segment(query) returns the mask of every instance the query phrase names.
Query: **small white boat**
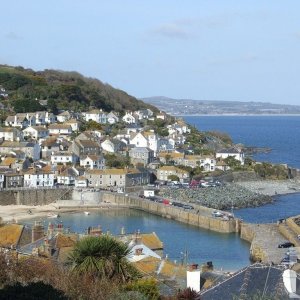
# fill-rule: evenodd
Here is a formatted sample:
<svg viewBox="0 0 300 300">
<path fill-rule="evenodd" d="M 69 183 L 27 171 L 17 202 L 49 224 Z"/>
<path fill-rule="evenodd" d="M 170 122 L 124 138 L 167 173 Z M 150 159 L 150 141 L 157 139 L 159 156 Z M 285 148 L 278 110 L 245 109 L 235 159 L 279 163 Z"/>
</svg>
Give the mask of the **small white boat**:
<svg viewBox="0 0 300 300">
<path fill-rule="evenodd" d="M 49 213 L 47 215 L 48 218 L 58 218 L 59 216 L 59 214 Z"/>
<path fill-rule="evenodd" d="M 85 211 L 84 214 L 86 215 L 90 215 L 90 212 L 89 211 Z"/>
</svg>

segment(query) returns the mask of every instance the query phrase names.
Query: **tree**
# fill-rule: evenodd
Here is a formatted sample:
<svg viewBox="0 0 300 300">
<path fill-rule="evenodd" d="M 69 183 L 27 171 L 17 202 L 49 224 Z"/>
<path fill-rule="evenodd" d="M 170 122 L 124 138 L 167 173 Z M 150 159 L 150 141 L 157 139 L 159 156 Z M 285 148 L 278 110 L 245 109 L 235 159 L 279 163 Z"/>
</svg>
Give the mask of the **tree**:
<svg viewBox="0 0 300 300">
<path fill-rule="evenodd" d="M 96 277 L 112 279 L 118 278 L 125 282 L 133 278 L 138 277 L 138 272 L 134 267 L 127 262 L 126 257 L 130 252 L 130 250 L 126 245 L 107 235 L 103 235 L 99 237 L 94 237 L 92 236 L 84 238 L 76 243 L 73 250 L 69 256 L 69 262 L 72 266 L 74 271 L 80 274 L 88 273 L 93 276 Z"/>
<path fill-rule="evenodd" d="M 179 181 L 179 177 L 176 175 L 169 175 L 167 178 L 172 181 Z"/>
<path fill-rule="evenodd" d="M 135 291 L 139 292 L 145 296 L 146 296 L 146 299 L 153 300 L 159 299 L 159 291 L 157 283 L 155 279 L 151 278 L 142 278 L 144 279 L 137 280 L 130 283 L 125 287 L 125 290 L 130 291 Z"/>
</svg>

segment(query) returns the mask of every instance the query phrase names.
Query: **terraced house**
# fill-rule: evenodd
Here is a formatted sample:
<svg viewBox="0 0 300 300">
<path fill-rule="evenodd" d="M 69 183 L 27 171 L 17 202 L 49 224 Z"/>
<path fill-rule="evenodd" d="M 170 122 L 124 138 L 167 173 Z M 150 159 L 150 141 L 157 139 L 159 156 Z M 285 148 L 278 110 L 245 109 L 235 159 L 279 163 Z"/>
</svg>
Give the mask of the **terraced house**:
<svg viewBox="0 0 300 300">
<path fill-rule="evenodd" d="M 140 185 L 149 183 L 149 173 L 140 171 L 137 169 L 111 169 L 99 170 L 93 169 L 95 170 L 86 170 L 85 175 L 88 181 L 88 185 L 91 187 L 102 188 L 117 188 L 121 187 L 123 188 L 128 187 L 134 185 Z"/>
<path fill-rule="evenodd" d="M 171 178 L 170 180 L 169 176 L 174 175 L 178 177 L 181 183 L 189 180 L 189 172 L 181 169 L 177 167 L 173 166 L 164 166 L 158 169 L 157 170 L 157 179 L 163 181 L 171 181 Z"/>
<path fill-rule="evenodd" d="M 25 172 L 24 173 L 24 187 L 53 187 L 54 185 L 54 173 L 46 171 L 33 169 Z"/>
</svg>

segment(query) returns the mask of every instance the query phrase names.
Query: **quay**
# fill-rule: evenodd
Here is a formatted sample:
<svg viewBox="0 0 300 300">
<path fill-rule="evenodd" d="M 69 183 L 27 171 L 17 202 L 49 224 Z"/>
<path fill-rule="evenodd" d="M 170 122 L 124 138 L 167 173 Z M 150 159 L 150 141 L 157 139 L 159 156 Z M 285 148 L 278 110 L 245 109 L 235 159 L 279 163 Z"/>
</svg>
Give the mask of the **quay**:
<svg viewBox="0 0 300 300">
<path fill-rule="evenodd" d="M 250 256 L 251 260 L 266 263 L 280 263 L 287 249 L 278 248 L 278 244 L 289 241 L 300 247 L 298 236 L 300 233 L 299 221 L 297 217 L 290 218 L 279 224 L 252 224 L 244 223 L 239 219 L 232 219 L 226 220 L 212 216 L 213 209 L 193 204 L 194 209 L 190 210 L 155 202 L 130 194 L 109 192 L 97 190 L 88 190 L 80 191 L 72 189 L 49 189 L 45 190 L 26 190 L 1 192 L 0 198 L 7 205 L 40 205 L 51 204 L 55 209 L 72 210 L 87 208 L 121 208 L 126 208 L 145 211 L 159 216 L 217 232 L 224 233 L 235 233 L 240 234 L 240 237 L 250 243 Z"/>
</svg>

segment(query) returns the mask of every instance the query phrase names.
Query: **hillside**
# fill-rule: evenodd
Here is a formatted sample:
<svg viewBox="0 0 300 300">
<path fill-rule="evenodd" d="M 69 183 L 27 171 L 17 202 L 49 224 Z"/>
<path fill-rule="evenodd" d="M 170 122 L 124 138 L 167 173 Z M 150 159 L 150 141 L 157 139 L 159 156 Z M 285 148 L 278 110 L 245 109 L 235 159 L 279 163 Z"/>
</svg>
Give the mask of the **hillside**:
<svg viewBox="0 0 300 300">
<path fill-rule="evenodd" d="M 154 97 L 144 98 L 140 99 L 148 103 L 154 105 L 160 109 L 165 111 L 170 114 L 175 116 L 178 115 L 182 116 L 185 115 L 220 115 L 225 114 L 248 115 L 279 114 L 300 114 L 300 106 L 298 105 L 275 104 L 262 102 L 253 102 L 231 101 L 209 100 L 176 99 L 159 96 L 160 97 Z"/>
<path fill-rule="evenodd" d="M 31 69 L 25 69 L 22 67 L 15 67 L 4 65 L 0 65 L 0 87 L 4 88 L 5 92 L 8 96 L 2 94 L 0 97 L 1 106 L 15 112 L 24 112 L 49 109 L 47 110 L 54 111 L 60 109 L 64 109 L 80 111 L 92 108 L 98 108 L 107 111 L 114 110 L 120 112 L 127 110 L 135 110 L 147 108 L 157 111 L 156 108 L 137 99 L 123 91 L 104 83 L 97 79 L 85 77 L 76 72 L 68 72 L 53 70 L 35 71 Z"/>
</svg>

